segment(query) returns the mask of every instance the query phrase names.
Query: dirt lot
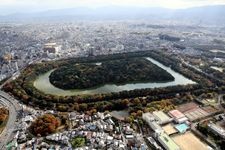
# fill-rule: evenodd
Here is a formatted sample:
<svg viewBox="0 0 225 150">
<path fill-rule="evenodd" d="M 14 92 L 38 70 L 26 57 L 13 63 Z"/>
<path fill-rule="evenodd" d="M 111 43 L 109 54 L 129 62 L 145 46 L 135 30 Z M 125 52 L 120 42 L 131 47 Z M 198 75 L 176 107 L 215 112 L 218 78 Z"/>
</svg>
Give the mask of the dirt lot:
<svg viewBox="0 0 225 150">
<path fill-rule="evenodd" d="M 168 124 L 162 127 L 167 134 L 169 135 L 177 132 L 177 130 L 170 124 Z"/>
<path fill-rule="evenodd" d="M 184 134 L 177 135 L 171 138 L 175 141 L 175 142 L 178 146 L 179 145 L 182 150 L 207 150 L 207 145 L 204 143 L 200 141 L 201 140 L 197 138 L 193 133 L 189 131 L 190 132 L 187 132 Z"/>
</svg>

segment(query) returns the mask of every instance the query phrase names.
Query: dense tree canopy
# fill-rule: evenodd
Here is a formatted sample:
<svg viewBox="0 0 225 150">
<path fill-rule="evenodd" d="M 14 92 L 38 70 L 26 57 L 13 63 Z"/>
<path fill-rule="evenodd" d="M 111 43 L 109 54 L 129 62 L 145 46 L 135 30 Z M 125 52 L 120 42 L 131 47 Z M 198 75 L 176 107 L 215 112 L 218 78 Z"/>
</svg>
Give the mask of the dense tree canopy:
<svg viewBox="0 0 225 150">
<path fill-rule="evenodd" d="M 33 134 L 38 135 L 44 136 L 55 132 L 60 125 L 61 124 L 59 119 L 57 118 L 53 115 L 49 114 L 44 114 L 46 115 L 41 116 L 35 121 L 33 122 L 31 126 L 31 130 Z"/>
<path fill-rule="evenodd" d="M 123 59 L 107 61 L 103 62 L 99 65 L 94 63 L 72 64 L 67 65 L 53 71 L 50 76 L 50 82 L 57 87 L 64 89 L 76 89 L 89 88 L 100 85 L 110 83 L 119 84 L 123 84 L 129 82 L 139 82 L 143 81 L 162 82 L 170 81 L 174 80 L 174 77 L 166 71 L 154 64 L 147 60 L 143 58 L 126 58 L 128 59 Z"/>
</svg>

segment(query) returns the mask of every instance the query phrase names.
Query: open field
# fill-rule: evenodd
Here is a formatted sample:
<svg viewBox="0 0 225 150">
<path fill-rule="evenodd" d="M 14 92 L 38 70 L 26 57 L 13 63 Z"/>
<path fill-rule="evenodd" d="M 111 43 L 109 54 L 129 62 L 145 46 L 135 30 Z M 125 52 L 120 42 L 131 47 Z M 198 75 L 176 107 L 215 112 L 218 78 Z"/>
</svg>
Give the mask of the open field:
<svg viewBox="0 0 225 150">
<path fill-rule="evenodd" d="M 207 145 L 205 143 L 201 142 L 201 140 L 196 137 L 192 132 L 187 132 L 184 134 L 177 135 L 173 137 L 172 138 L 178 146 L 181 146 L 179 147 L 183 150 L 207 150 Z M 190 147 L 191 145 L 191 149 Z"/>
</svg>

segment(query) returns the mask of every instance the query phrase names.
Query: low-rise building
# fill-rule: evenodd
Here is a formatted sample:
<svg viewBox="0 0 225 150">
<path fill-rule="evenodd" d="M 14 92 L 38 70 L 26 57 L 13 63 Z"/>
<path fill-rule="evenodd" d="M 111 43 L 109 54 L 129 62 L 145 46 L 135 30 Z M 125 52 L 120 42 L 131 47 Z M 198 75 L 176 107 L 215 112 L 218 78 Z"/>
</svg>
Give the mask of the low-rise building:
<svg viewBox="0 0 225 150">
<path fill-rule="evenodd" d="M 144 120 L 149 124 L 151 122 L 156 120 L 154 116 L 150 113 L 143 113 L 142 116 L 143 120 Z"/>
<path fill-rule="evenodd" d="M 181 150 L 179 146 L 167 135 L 167 134 L 163 133 L 159 136 L 158 135 L 158 140 L 166 150 Z"/>
<path fill-rule="evenodd" d="M 168 114 L 174 119 L 176 123 L 183 123 L 187 121 L 188 121 L 188 119 L 183 113 L 178 110 L 171 110 Z"/>
<path fill-rule="evenodd" d="M 152 113 L 153 115 L 156 119 L 160 125 L 168 123 L 172 121 L 172 118 L 171 118 L 166 114 L 162 111 L 155 111 Z"/>
<path fill-rule="evenodd" d="M 208 124 L 209 129 L 215 134 L 220 136 L 221 138 L 225 139 L 225 130 L 221 127 L 220 127 L 213 123 L 209 123 L 211 124 Z"/>
</svg>

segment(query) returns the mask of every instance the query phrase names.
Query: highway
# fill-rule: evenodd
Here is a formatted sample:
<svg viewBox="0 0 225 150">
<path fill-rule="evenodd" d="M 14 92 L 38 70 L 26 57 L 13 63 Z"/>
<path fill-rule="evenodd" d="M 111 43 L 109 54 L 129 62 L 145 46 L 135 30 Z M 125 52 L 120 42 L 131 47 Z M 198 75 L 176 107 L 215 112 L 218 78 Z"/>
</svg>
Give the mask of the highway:
<svg viewBox="0 0 225 150">
<path fill-rule="evenodd" d="M 0 99 L 1 103 L 4 103 L 9 110 L 9 116 L 8 121 L 6 125 L 6 126 L 3 131 L 0 135 L 0 149 L 6 149 L 6 147 L 7 143 L 11 140 L 13 133 L 16 127 L 16 122 L 18 111 L 21 110 L 18 101 L 13 98 L 13 97 L 6 93 L 2 91 L 0 91 Z"/>
</svg>

